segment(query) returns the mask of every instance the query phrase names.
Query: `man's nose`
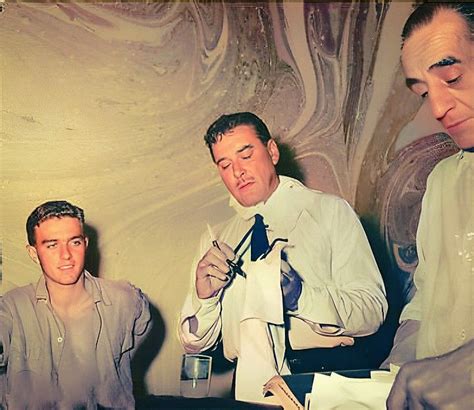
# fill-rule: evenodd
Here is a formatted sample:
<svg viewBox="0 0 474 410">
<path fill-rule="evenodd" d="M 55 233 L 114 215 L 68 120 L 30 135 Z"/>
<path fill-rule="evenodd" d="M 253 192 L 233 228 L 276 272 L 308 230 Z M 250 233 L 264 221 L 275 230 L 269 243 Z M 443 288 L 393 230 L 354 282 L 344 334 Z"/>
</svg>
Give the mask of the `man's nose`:
<svg viewBox="0 0 474 410">
<path fill-rule="evenodd" d="M 60 249 L 60 257 L 67 260 L 71 258 L 71 253 L 68 245 L 63 245 Z"/>
<path fill-rule="evenodd" d="M 245 172 L 244 168 L 243 168 L 239 162 L 235 162 L 233 165 L 233 170 L 235 178 L 240 178 Z"/>
<path fill-rule="evenodd" d="M 446 114 L 455 106 L 455 101 L 448 87 L 440 85 L 432 88 L 429 92 L 429 100 L 432 113 L 438 121 L 442 121 Z"/>
</svg>

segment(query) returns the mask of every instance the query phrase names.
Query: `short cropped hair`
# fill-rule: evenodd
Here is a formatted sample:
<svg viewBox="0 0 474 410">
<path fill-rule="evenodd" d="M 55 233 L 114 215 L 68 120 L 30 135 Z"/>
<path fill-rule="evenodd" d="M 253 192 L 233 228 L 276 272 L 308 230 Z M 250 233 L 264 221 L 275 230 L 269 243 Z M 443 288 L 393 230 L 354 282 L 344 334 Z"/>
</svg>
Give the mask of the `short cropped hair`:
<svg viewBox="0 0 474 410">
<path fill-rule="evenodd" d="M 403 28 L 401 38 L 402 36 L 402 49 L 405 42 L 415 30 L 430 23 L 440 10 L 452 10 L 458 13 L 465 20 L 469 27 L 470 39 L 472 40 L 474 36 L 474 4 L 465 2 L 425 2 L 416 7 L 407 20 Z M 441 26 L 439 30 L 443 30 Z"/>
<path fill-rule="evenodd" d="M 225 114 L 221 116 L 213 123 L 209 127 L 204 137 L 205 142 L 209 149 L 213 161 L 215 162 L 212 146 L 221 139 L 223 135 L 241 125 L 247 125 L 253 127 L 257 136 L 265 146 L 271 138 L 271 135 L 265 123 L 256 115 L 250 112 L 237 112 L 239 113 Z"/>
<path fill-rule="evenodd" d="M 26 226 L 27 236 L 29 245 L 35 245 L 36 241 L 34 229 L 44 221 L 53 217 L 59 218 L 66 217 L 70 217 L 77 218 L 84 225 L 84 211 L 80 208 L 66 201 L 61 200 L 59 201 L 51 201 L 43 203 L 33 210 L 27 219 Z"/>
</svg>

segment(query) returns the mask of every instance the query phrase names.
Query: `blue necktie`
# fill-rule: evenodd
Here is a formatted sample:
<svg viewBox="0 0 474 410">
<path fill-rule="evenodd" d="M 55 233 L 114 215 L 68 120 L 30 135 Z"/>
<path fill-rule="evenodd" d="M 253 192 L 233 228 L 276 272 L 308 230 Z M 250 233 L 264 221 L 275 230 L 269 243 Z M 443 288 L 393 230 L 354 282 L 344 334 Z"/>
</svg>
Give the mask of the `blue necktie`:
<svg viewBox="0 0 474 410">
<path fill-rule="evenodd" d="M 262 215 L 256 213 L 255 217 L 255 221 L 252 232 L 251 241 L 251 261 L 255 261 L 263 254 L 268 250 L 269 244 L 265 226 Z"/>
</svg>

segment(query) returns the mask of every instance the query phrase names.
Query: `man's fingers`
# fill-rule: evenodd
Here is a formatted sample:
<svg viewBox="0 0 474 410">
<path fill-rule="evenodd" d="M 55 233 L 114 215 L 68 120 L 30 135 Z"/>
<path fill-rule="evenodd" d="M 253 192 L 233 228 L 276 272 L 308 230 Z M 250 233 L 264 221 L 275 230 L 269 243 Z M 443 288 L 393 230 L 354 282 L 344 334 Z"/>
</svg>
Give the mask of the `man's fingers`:
<svg viewBox="0 0 474 410">
<path fill-rule="evenodd" d="M 410 410 L 423 410 L 426 408 L 422 403 L 419 396 L 418 395 L 410 394 L 413 392 L 408 392 L 407 402 L 407 406 L 406 408 Z"/>
<path fill-rule="evenodd" d="M 407 408 L 406 385 L 406 381 L 405 376 L 402 371 L 404 369 L 401 369 L 396 378 L 389 395 L 387 399 L 387 410 L 403 410 Z"/>
<path fill-rule="evenodd" d="M 229 266 L 226 261 L 225 254 L 222 252 L 218 250 L 214 251 L 216 252 L 211 252 L 207 255 L 206 260 L 208 264 L 208 266 L 212 266 L 220 270 L 221 272 L 226 273 L 230 270 Z"/>
<path fill-rule="evenodd" d="M 387 410 L 403 410 L 407 408 L 406 405 L 406 398 L 405 391 L 402 389 L 394 385 L 392 388 L 387 400 Z"/>
<path fill-rule="evenodd" d="M 197 277 L 204 277 L 209 275 L 209 268 L 213 267 L 219 270 L 223 273 L 227 273 L 230 269 L 226 261 L 226 255 L 221 251 L 215 247 L 211 248 L 208 251 L 198 264 L 197 273 L 196 271 Z"/>
<path fill-rule="evenodd" d="M 232 249 L 226 244 L 222 242 L 218 242 L 219 244 L 219 248 L 215 247 L 211 247 L 206 254 L 204 258 L 208 260 L 211 264 L 217 265 L 217 260 L 221 261 L 225 263 L 228 259 L 233 260 L 235 256 Z"/>
<path fill-rule="evenodd" d="M 235 257 L 235 255 L 232 248 L 224 242 L 218 241 L 218 244 L 221 252 L 223 253 L 225 261 L 227 259 L 233 260 Z"/>
<path fill-rule="evenodd" d="M 218 269 L 215 266 L 211 265 L 207 268 L 208 276 L 215 278 L 223 282 L 227 282 L 230 278 L 230 276 Z"/>
</svg>

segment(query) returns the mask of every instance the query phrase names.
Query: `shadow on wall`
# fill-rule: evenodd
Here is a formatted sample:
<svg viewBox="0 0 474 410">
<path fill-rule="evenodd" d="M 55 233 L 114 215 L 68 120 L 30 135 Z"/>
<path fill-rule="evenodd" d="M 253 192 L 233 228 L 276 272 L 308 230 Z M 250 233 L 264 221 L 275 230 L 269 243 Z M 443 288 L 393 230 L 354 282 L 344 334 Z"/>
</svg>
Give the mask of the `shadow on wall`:
<svg viewBox="0 0 474 410">
<path fill-rule="evenodd" d="M 149 394 L 145 381 L 145 376 L 151 364 L 160 351 L 166 336 L 166 325 L 158 309 L 150 303 L 151 323 L 151 328 L 145 340 L 141 344 L 133 357 L 131 366 L 132 370 L 132 376 L 134 388 L 134 397 L 140 397 L 145 396 Z"/>
<path fill-rule="evenodd" d="M 368 337 L 369 341 L 368 351 L 370 352 L 371 360 L 370 358 L 371 367 L 377 368 L 383 360 L 388 356 L 392 347 L 395 334 L 398 327 L 398 320 L 402 309 L 404 305 L 401 295 L 403 294 L 400 279 L 394 273 L 390 261 L 390 256 L 385 241 L 379 231 L 380 221 L 372 216 L 361 216 L 360 220 L 368 239 L 373 254 L 384 282 L 388 304 L 388 310 L 386 318 L 384 322 L 377 332 L 373 335 Z"/>
<path fill-rule="evenodd" d="M 294 149 L 288 144 L 280 142 L 279 139 L 276 139 L 278 146 L 280 154 L 280 158 L 276 168 L 278 174 L 288 176 L 296 179 L 305 184 L 305 176 L 303 168 L 299 164 L 296 159 L 296 154 Z"/>
<path fill-rule="evenodd" d="M 134 387 L 134 393 L 136 397 L 143 396 L 148 394 L 145 381 L 145 376 L 151 364 L 160 351 L 166 335 L 166 327 L 163 318 L 157 308 L 150 303 L 151 323 L 151 328 L 145 340 L 143 340 L 132 359 L 132 376 Z M 88 224 L 84 224 L 84 231 L 89 240 L 85 264 L 86 269 L 95 277 L 100 277 L 100 265 L 101 259 L 99 243 L 99 235 L 97 229 Z"/>
<path fill-rule="evenodd" d="M 100 267 L 100 263 L 99 240 L 98 232 L 95 227 L 86 223 L 84 225 L 84 231 L 85 235 L 89 238 L 88 248 L 87 249 L 85 261 L 85 267 L 88 272 L 95 277 L 99 277 Z"/>
</svg>

